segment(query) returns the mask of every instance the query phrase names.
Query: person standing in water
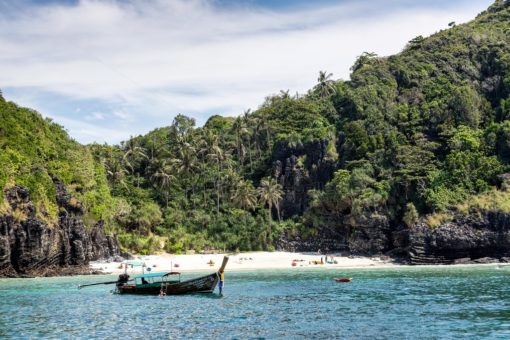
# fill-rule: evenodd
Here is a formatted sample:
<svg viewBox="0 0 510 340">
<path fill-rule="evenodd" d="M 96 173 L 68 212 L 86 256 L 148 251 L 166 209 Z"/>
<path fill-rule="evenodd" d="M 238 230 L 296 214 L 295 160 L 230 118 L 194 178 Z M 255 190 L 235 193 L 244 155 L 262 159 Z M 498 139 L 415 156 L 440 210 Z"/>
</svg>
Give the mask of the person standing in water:
<svg viewBox="0 0 510 340">
<path fill-rule="evenodd" d="M 221 295 L 223 290 L 224 284 L 224 271 L 220 271 L 218 272 L 219 276 L 219 292 Z"/>
</svg>

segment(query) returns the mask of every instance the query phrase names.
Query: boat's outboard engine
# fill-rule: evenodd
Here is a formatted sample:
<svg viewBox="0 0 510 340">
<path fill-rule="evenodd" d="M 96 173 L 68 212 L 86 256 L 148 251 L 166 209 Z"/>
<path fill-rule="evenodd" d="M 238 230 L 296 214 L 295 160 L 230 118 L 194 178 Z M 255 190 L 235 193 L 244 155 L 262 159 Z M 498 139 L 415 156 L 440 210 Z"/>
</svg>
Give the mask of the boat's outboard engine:
<svg viewBox="0 0 510 340">
<path fill-rule="evenodd" d="M 128 282 L 129 279 L 129 275 L 127 274 L 121 274 L 120 276 L 119 274 L 118 280 L 116 284 L 117 286 L 121 286 Z"/>
</svg>

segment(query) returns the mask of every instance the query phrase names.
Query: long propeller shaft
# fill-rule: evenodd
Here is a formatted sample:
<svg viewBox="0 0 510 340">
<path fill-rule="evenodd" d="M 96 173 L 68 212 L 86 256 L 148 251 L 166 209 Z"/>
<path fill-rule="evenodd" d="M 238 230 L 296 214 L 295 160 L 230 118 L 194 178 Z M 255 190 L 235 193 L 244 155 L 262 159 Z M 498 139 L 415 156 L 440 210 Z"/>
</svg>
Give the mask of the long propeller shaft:
<svg viewBox="0 0 510 340">
<path fill-rule="evenodd" d="M 108 282 L 93 283 L 91 284 L 79 285 L 78 288 L 79 289 L 90 286 L 99 285 L 113 284 L 119 282 L 117 281 L 110 281 Z"/>
</svg>

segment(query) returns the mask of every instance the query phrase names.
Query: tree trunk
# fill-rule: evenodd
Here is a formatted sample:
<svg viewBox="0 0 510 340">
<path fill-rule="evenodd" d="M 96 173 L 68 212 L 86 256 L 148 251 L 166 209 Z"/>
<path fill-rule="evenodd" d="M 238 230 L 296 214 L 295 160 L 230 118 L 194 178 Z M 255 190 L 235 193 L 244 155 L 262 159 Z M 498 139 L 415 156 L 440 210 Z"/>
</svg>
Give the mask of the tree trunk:
<svg viewBox="0 0 510 340">
<path fill-rule="evenodd" d="M 268 215 L 269 219 L 268 237 L 268 242 L 271 243 L 272 243 L 272 205 L 273 204 L 269 203 Z"/>
<path fill-rule="evenodd" d="M 253 170 L 253 165 L 252 156 L 251 143 L 252 142 L 248 141 L 248 152 L 250 168 L 250 171 L 252 174 Z"/>
<path fill-rule="evenodd" d="M 216 185 L 217 207 L 217 215 L 219 215 L 220 199 L 220 181 L 218 178 Z"/>
</svg>

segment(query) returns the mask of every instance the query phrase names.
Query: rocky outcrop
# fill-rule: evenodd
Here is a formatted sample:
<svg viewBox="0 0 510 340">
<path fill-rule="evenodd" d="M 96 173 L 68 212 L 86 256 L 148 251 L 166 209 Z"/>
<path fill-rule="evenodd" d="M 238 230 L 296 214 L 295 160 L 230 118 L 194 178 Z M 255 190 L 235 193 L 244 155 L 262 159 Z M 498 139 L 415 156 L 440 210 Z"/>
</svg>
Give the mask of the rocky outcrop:
<svg viewBox="0 0 510 340">
<path fill-rule="evenodd" d="M 318 228 L 317 233 L 313 236 L 306 237 L 290 235 L 288 233 L 283 235 L 276 242 L 276 247 L 278 251 L 301 252 L 335 253 L 343 253 L 350 254 L 350 252 L 346 236 L 349 233 L 344 230 L 325 228 Z"/>
<path fill-rule="evenodd" d="M 368 256 L 373 255 L 384 254 L 393 249 L 392 246 L 392 231 L 387 217 L 377 213 L 373 213 L 360 220 L 355 220 L 349 215 L 339 220 L 333 218 L 325 219 L 324 226 L 317 228 L 317 233 L 312 236 L 304 237 L 294 236 L 287 234 L 281 237 L 277 243 L 277 249 L 284 251 L 317 252 L 327 253 L 330 252 L 341 253 L 351 255 L 364 255 Z"/>
<path fill-rule="evenodd" d="M 357 255 L 373 255 L 386 253 L 391 247 L 390 227 L 388 218 L 384 215 L 376 213 L 372 213 L 366 217 L 362 214 L 363 218 L 355 221 L 348 239 L 348 246 L 351 253 Z"/>
<path fill-rule="evenodd" d="M 290 251 L 323 252 L 345 252 L 356 255 L 371 255 L 385 253 L 392 249 L 392 236 L 388 216 L 376 213 L 367 212 L 362 219 L 357 220 L 348 215 L 340 217 L 326 216 L 321 226 L 317 227 L 314 235 L 303 238 L 299 236 L 284 235 L 277 242 L 277 249 Z M 296 215 L 302 215 L 309 206 L 309 197 L 307 192 L 312 189 L 322 190 L 326 184 L 333 176 L 336 169 L 336 162 L 327 158 L 327 149 L 329 141 L 317 140 L 295 146 L 291 146 L 288 141 L 282 141 L 277 144 L 273 152 L 273 175 L 282 186 L 284 193 L 280 206 L 282 218 L 289 218 Z"/>
<path fill-rule="evenodd" d="M 13 213 L 0 216 L 0 276 L 14 277 L 19 276 L 41 276 L 89 273 L 88 261 L 111 258 L 119 255 L 119 248 L 114 238 L 105 235 L 103 221 L 98 222 L 90 228 L 86 227 L 80 218 L 82 213 L 80 205 L 71 198 L 60 181 L 56 180 L 57 199 L 60 209 L 57 224 L 53 226 L 49 225 L 37 218 L 35 208 L 30 200 L 28 191 L 21 187 L 15 186 L 5 190 L 5 197 Z"/>
<path fill-rule="evenodd" d="M 498 212 L 484 211 L 471 211 L 468 215 L 454 214 L 452 220 L 444 223 L 435 228 L 431 228 L 422 221 L 409 228 L 402 226 L 391 226 L 387 217 L 376 213 L 369 215 L 362 220 L 354 221 L 347 216 L 342 220 L 326 222 L 315 235 L 306 237 L 293 236 L 286 234 L 277 242 L 277 248 L 281 250 L 315 252 L 320 251 L 324 253 L 331 252 L 353 255 L 388 255 L 403 262 L 415 265 L 426 264 L 466 264 L 479 263 L 510 262 L 510 214 Z"/>
<path fill-rule="evenodd" d="M 436 228 L 431 228 L 423 223 L 419 223 L 409 230 L 409 259 L 412 264 L 442 264 L 475 263 L 505 262 L 510 255 L 510 214 L 486 211 L 473 211 L 467 216 L 457 214 L 452 221 L 443 223 Z"/>
<path fill-rule="evenodd" d="M 302 215 L 308 206 L 309 200 L 307 191 L 311 189 L 322 189 L 325 185 L 332 177 L 335 170 L 335 162 L 326 158 L 328 141 L 318 140 L 317 141 L 309 142 L 295 146 L 291 146 L 288 141 L 280 141 L 275 147 L 273 154 L 273 175 L 283 187 L 284 194 L 281 204 L 281 210 L 282 218 L 289 218 L 295 215 Z"/>
</svg>

